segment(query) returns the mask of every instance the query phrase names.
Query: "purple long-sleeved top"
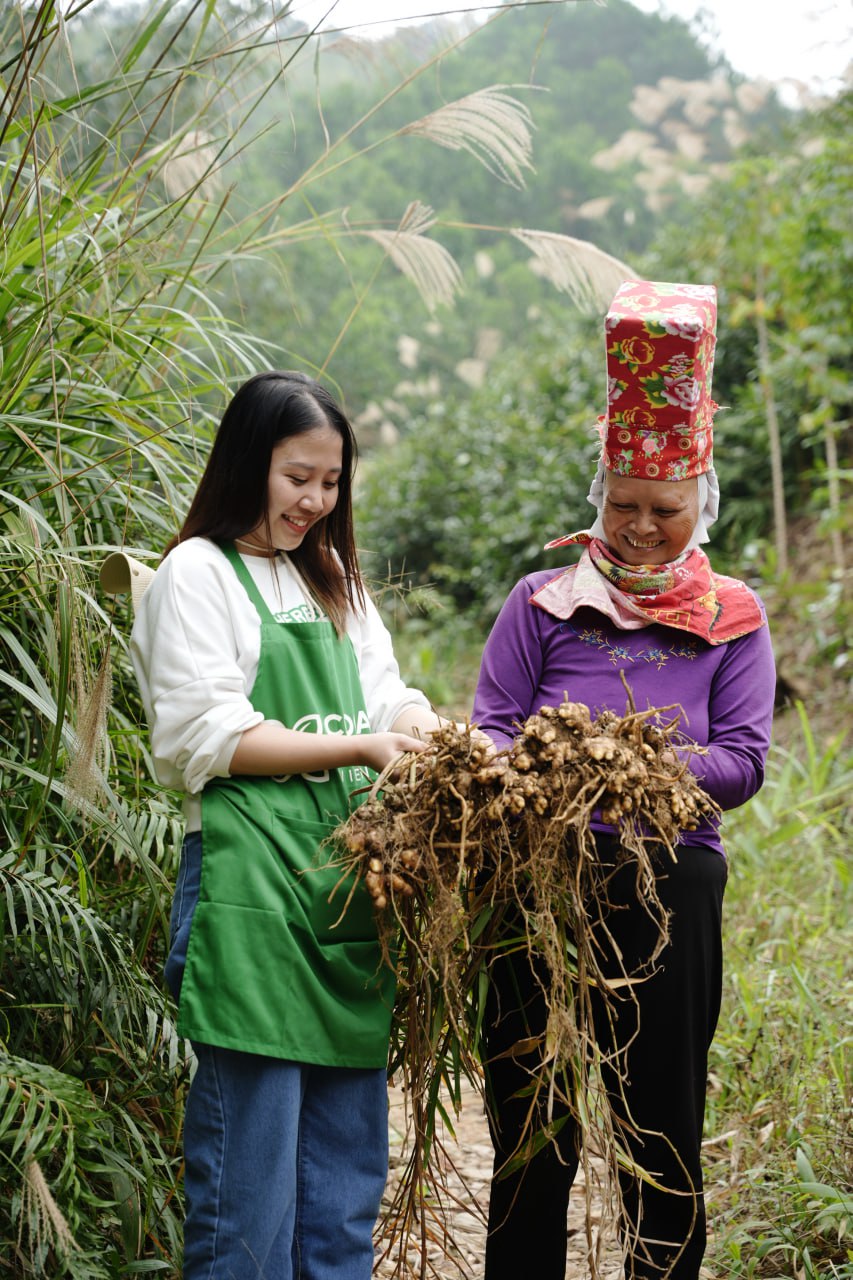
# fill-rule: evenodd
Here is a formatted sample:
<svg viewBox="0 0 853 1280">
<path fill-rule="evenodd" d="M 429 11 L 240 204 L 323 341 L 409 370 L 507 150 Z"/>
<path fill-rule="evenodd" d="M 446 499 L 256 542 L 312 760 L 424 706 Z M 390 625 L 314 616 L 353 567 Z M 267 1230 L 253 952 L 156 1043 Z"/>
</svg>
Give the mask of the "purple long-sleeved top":
<svg viewBox="0 0 853 1280">
<path fill-rule="evenodd" d="M 685 735 L 709 750 L 706 755 L 690 757 L 690 767 L 708 794 L 726 811 L 744 803 L 761 787 L 769 744 L 775 691 L 775 666 L 767 624 L 743 637 L 715 646 L 689 633 L 658 624 L 634 631 L 622 630 L 590 606 L 579 609 L 567 620 L 558 619 L 530 602 L 531 595 L 560 572 L 552 569 L 528 575 L 515 586 L 500 612 L 485 647 L 471 719 L 501 747 L 507 746 L 526 717 L 545 705 L 558 705 L 565 697 L 586 704 L 594 715 L 606 708 L 624 716 L 628 702 L 619 671 L 624 672 L 638 710 L 676 704 L 683 714 L 680 725 Z M 707 822 L 685 836 L 685 841 L 724 851 L 717 824 Z M 613 830 L 596 820 L 592 827 L 604 831 Z"/>
</svg>

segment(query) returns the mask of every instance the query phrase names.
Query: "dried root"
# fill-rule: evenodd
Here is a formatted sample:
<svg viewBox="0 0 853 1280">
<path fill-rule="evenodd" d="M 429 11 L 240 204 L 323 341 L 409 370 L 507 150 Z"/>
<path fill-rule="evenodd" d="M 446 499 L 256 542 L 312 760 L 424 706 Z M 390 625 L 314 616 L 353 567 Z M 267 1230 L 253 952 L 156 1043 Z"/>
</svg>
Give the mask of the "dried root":
<svg viewBox="0 0 853 1280">
<path fill-rule="evenodd" d="M 608 711 L 593 719 L 587 706 L 567 700 L 528 717 L 511 747 L 499 753 L 475 730 L 449 723 L 432 735 L 433 747 L 384 775 L 335 836 L 344 848 L 344 875 L 355 871 L 363 880 L 377 910 L 386 961 L 398 971 L 398 998 L 392 1026 L 391 1070 L 401 1071 L 413 1109 L 418 1176 L 399 1189 L 389 1233 L 400 1249 L 398 1272 L 405 1272 L 406 1241 L 424 1224 L 424 1177 L 429 1181 L 429 1150 L 441 1082 L 454 1097 L 460 1071 L 480 1085 L 476 1039 L 483 974 L 503 947 L 523 945 L 547 967 L 548 1026 L 542 1038 L 541 1070 L 531 1084 L 574 1107 L 580 1092 L 599 1089 L 590 989 L 612 1000 L 625 999 L 643 975 L 606 971 L 609 869 L 599 861 L 592 824 L 596 817 L 619 833 L 619 859 L 633 864 L 638 906 L 653 919 L 658 937 L 644 972 L 650 972 L 668 937 L 666 914 L 657 895 L 656 878 L 662 859 L 674 858 L 681 835 L 719 812 L 688 769 L 689 754 L 701 750 L 678 733 L 676 716 L 667 722 L 661 709 L 635 712 L 629 693 L 629 712 L 622 718 Z M 616 1184 L 616 1142 L 604 1123 L 590 1139 L 607 1153 Z M 587 1102 L 585 1114 L 608 1115 L 600 1097 Z M 508 943 L 506 920 L 512 920 L 513 943 Z M 560 1080 L 574 1082 L 561 1094 Z"/>
</svg>

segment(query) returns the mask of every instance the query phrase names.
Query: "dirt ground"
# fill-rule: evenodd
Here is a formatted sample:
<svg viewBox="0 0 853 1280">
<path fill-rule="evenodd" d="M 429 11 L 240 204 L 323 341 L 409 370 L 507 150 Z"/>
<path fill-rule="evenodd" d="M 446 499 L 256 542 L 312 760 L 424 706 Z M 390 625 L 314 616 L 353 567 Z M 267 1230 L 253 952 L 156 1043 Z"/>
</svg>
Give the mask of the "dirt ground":
<svg viewBox="0 0 853 1280">
<path fill-rule="evenodd" d="M 460 1118 L 455 1125 L 456 1139 L 446 1138 L 449 1157 L 455 1167 L 447 1170 L 448 1186 L 456 1202 L 449 1213 L 449 1233 L 457 1248 L 456 1257 L 449 1257 L 437 1243 L 428 1250 L 429 1274 L 435 1280 L 482 1280 L 489 1187 L 492 1162 L 492 1150 L 480 1100 L 469 1086 L 464 1093 Z M 569 1216 L 569 1243 L 566 1280 L 587 1280 L 590 1274 L 586 1259 L 585 1194 L 580 1173 L 573 1190 Z M 403 1136 L 405 1132 L 405 1101 L 401 1090 L 391 1089 L 391 1171 L 386 1201 L 390 1202 L 395 1176 L 403 1161 Z M 615 1242 L 611 1242 L 606 1254 L 607 1260 L 601 1274 L 603 1280 L 622 1280 L 623 1270 Z M 393 1258 L 379 1262 L 374 1274 L 377 1280 L 389 1280 L 394 1275 Z M 518 1280 L 531 1280 L 535 1275 L 535 1252 L 531 1251 L 531 1274 Z M 597 1216 L 594 1208 L 591 1216 L 593 1230 L 597 1230 Z"/>
</svg>

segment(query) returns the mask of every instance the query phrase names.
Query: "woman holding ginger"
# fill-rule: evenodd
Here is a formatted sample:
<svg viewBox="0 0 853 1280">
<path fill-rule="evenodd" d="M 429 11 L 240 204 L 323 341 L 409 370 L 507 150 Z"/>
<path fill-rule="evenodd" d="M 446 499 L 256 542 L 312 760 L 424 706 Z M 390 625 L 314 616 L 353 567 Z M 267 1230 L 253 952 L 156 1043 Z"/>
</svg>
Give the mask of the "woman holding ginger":
<svg viewBox="0 0 853 1280">
<path fill-rule="evenodd" d="M 589 498 L 599 514 L 591 529 L 548 545 L 581 544 L 585 548 L 577 566 L 529 575 L 512 590 L 486 644 L 472 718 L 501 750 L 529 715 L 568 696 L 598 712 L 626 713 L 626 679 L 638 709 L 679 704 L 685 733 L 706 750 L 687 759 L 704 790 L 725 810 L 743 804 L 761 785 L 770 734 L 775 684 L 774 663 L 763 606 L 746 584 L 714 573 L 700 545 L 717 514 L 718 488 L 712 465 L 712 377 L 717 298 L 713 287 L 627 280 L 616 294 L 605 323 L 609 410 L 600 424 L 602 453 Z M 708 1052 L 719 1012 L 722 982 L 721 916 L 727 866 L 717 823 L 707 819 L 684 837 L 676 862 L 662 859 L 655 886 L 669 915 L 669 942 L 650 974 L 645 972 L 656 931 L 620 870 L 618 833 L 598 816 L 593 822 L 599 857 L 612 871 L 606 953 L 619 972 L 643 974 L 632 999 L 622 1000 L 615 1016 L 597 1021 L 614 1130 L 635 1165 L 620 1172 L 626 1278 L 696 1280 L 706 1242 L 700 1158 Z M 548 1012 L 541 974 L 515 952 L 492 965 L 483 1047 L 495 1159 L 485 1273 L 488 1280 L 513 1280 L 526 1273 L 535 1239 L 537 1280 L 564 1280 L 566 1260 L 566 1212 L 578 1161 L 579 1134 L 569 1108 L 551 1118 L 557 1136 L 512 1173 L 500 1173 L 524 1149 L 531 1083 Z"/>
<path fill-rule="evenodd" d="M 228 404 L 190 511 L 138 609 L 131 648 L 150 724 L 154 762 L 162 784 L 184 790 L 187 832 L 174 902 L 167 977 L 179 1001 L 179 1030 L 192 1041 L 197 1061 L 185 1114 L 185 1280 L 292 1280 L 369 1280 L 373 1259 L 372 1234 L 387 1173 L 387 1062 L 394 975 L 383 966 L 369 894 L 358 885 L 343 919 L 338 921 L 348 888 L 329 902 L 340 873 L 324 840 L 355 804 L 351 794 L 401 752 L 423 750 L 422 734 L 439 725 L 424 696 L 401 681 L 388 634 L 361 584 L 353 537 L 351 491 L 356 442 L 344 413 L 323 386 L 299 373 L 268 372 L 248 380 Z"/>
</svg>

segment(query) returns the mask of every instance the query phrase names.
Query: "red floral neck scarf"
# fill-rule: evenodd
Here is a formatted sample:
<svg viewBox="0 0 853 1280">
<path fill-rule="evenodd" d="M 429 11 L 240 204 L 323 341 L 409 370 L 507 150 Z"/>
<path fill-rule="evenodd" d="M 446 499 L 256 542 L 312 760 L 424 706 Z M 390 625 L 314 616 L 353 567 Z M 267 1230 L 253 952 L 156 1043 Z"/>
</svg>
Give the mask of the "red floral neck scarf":
<svg viewBox="0 0 853 1280">
<path fill-rule="evenodd" d="M 606 614 L 622 629 L 635 629 L 657 623 L 695 634 L 714 646 L 758 630 L 766 622 L 760 604 L 751 590 L 741 581 L 714 573 L 704 552 L 695 547 L 674 562 L 656 566 L 629 566 L 617 559 L 603 541 L 583 532 L 558 541 L 565 543 L 586 544 L 582 560 L 549 582 L 531 597 L 531 603 L 564 620 L 580 607 L 590 606 Z"/>
</svg>

